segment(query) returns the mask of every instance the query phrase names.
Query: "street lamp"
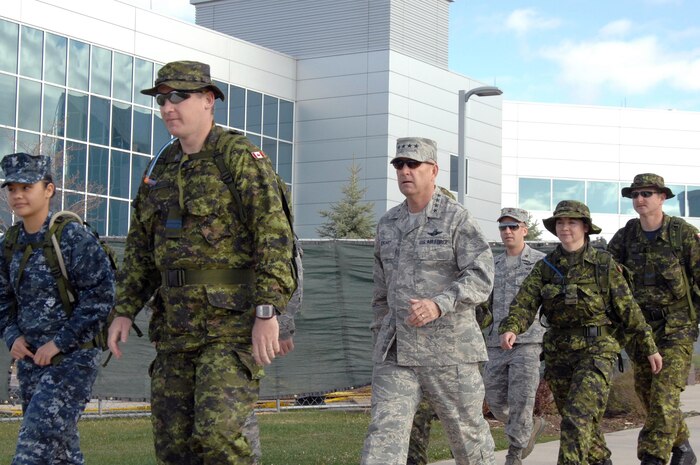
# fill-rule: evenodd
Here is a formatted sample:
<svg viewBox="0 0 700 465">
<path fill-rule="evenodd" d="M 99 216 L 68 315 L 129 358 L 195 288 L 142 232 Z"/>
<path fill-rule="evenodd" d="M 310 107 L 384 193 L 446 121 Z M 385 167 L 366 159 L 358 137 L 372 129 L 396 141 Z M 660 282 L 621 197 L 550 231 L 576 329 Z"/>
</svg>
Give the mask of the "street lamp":
<svg viewBox="0 0 700 465">
<path fill-rule="evenodd" d="M 502 91 L 498 87 L 492 86 L 482 86 L 471 89 L 467 91 L 461 89 L 459 93 L 458 150 L 458 202 L 463 205 L 465 201 L 466 182 L 465 147 L 466 138 L 465 129 L 465 116 L 466 105 L 470 97 L 474 95 L 481 97 L 502 95 Z"/>
</svg>

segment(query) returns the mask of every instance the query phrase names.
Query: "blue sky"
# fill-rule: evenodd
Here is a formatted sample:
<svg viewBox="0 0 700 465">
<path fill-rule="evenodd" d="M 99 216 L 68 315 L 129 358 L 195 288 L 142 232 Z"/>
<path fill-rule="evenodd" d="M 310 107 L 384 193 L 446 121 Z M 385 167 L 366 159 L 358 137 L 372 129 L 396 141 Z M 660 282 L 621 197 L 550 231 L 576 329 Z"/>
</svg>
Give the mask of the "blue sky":
<svg viewBox="0 0 700 465">
<path fill-rule="evenodd" d="M 454 71 L 502 89 L 506 100 L 673 109 L 700 111 L 700 1 L 693 0 L 456 0 L 450 7 L 450 68 Z M 194 23 L 194 7 L 186 0 L 123 0 L 128 2 Z"/>
</svg>

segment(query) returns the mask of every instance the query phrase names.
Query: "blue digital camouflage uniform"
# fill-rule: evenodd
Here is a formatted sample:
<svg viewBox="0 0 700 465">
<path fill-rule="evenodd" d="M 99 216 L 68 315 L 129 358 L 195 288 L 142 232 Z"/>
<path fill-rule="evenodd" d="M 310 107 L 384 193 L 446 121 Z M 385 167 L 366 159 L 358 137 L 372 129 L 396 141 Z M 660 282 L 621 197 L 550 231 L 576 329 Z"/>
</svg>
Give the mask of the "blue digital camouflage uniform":
<svg viewBox="0 0 700 465">
<path fill-rule="evenodd" d="M 465 208 L 436 189 L 430 202 L 415 224 L 410 220 L 406 201 L 388 211 L 378 223 L 375 245 L 374 287 L 373 305 L 374 317 L 371 326 L 374 336 L 372 391 L 372 419 L 365 442 L 361 464 L 366 465 L 402 465 L 406 463 L 409 435 L 414 414 L 422 397 L 428 399 L 444 426 L 457 464 L 494 464 L 493 440 L 482 412 L 484 389 L 477 363 L 487 358 L 483 337 L 475 318 L 474 307 L 488 297 L 493 281 L 493 258 L 489 247 L 475 221 Z M 437 304 L 443 314 L 437 319 L 418 329 L 405 323 L 411 298 L 429 298 Z"/>
<path fill-rule="evenodd" d="M 22 252 L 16 252 L 8 268 L 4 256 L 0 256 L 0 328 L 4 328 L 4 337 L 9 349 L 18 337 L 24 336 L 32 351 L 53 340 L 64 356 L 60 363 L 41 367 L 27 360 L 18 360 L 18 375 L 24 419 L 20 431 L 13 465 L 46 464 L 83 464 L 84 460 L 79 445 L 77 422 L 91 396 L 91 391 L 99 366 L 101 352 L 98 348 L 84 349 L 79 348 L 94 339 L 114 304 L 114 274 L 107 256 L 95 237 L 80 224 L 72 222 L 66 225 L 61 236 L 60 246 L 68 273 L 69 280 L 77 294 L 77 299 L 71 314 L 67 317 L 54 279 L 40 247 L 32 252 L 19 282 L 17 278 Z M 48 227 L 51 213 L 38 233 L 27 234 L 22 226 L 18 240 L 19 244 L 41 242 Z M 17 317 L 12 320 L 10 308 L 17 300 Z"/>
<path fill-rule="evenodd" d="M 620 269 L 615 266 L 608 266 L 608 291 L 606 296 L 595 277 L 599 255 L 607 252 L 596 250 L 586 239 L 586 245 L 578 251 L 570 253 L 559 246 L 535 265 L 531 273 L 524 281 L 510 308 L 510 313 L 499 326 L 499 335 L 507 332 L 522 333 L 533 323 L 539 309 L 546 318 L 548 326 L 543 342 L 545 377 L 551 389 L 561 417 L 561 436 L 558 465 L 604 463 L 611 456 L 599 427 L 607 401 L 612 379 L 614 365 L 620 346 L 613 334 L 613 318 L 622 324 L 628 337 L 633 338 L 646 356 L 657 352 L 650 330 L 634 300 Z M 562 201 L 554 212 L 564 217 L 582 218 L 589 223 L 594 234 L 600 233 L 600 229 L 590 223 L 590 214 L 587 207 L 580 202 Z M 544 221 L 545 227 L 554 233 L 554 222 Z M 559 273 L 547 271 L 547 262 L 557 269 Z"/>
<path fill-rule="evenodd" d="M 684 271 L 691 282 L 700 283 L 700 241 L 697 228 L 676 217 L 674 221 L 679 221 L 682 257 L 676 257 L 671 240 L 671 227 L 672 217 L 664 215 L 661 229 L 653 239 L 648 239 L 642 230 L 638 219 L 631 220 L 626 227 L 619 230 L 609 243 L 608 249 L 616 259 L 625 265 L 634 273 L 634 295 L 654 333 L 654 338 L 664 361 L 663 368 L 660 373 L 653 375 L 641 352 L 632 344 L 626 348 L 634 363 L 635 389 L 647 411 L 647 416 L 638 440 L 638 455 L 640 459 L 650 456 L 664 463 L 668 462 L 672 452 L 689 440 L 689 431 L 680 408 L 680 395 L 685 387 L 692 359 L 693 345 L 698 335 L 697 319 L 692 317 L 686 293 L 687 288 L 683 278 Z M 637 180 L 641 175 L 634 178 L 638 185 L 649 185 Z M 660 181 L 663 188 L 663 177 Z"/>
</svg>

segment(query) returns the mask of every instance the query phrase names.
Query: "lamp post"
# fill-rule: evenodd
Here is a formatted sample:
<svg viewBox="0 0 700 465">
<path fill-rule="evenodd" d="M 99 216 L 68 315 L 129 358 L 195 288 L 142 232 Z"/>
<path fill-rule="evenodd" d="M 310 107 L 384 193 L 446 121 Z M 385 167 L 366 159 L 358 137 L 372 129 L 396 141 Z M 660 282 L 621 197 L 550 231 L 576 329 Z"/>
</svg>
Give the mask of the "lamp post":
<svg viewBox="0 0 700 465">
<path fill-rule="evenodd" d="M 465 118 L 466 105 L 470 97 L 474 95 L 481 97 L 502 95 L 502 90 L 494 86 L 482 86 L 471 89 L 467 91 L 463 90 L 459 90 L 459 102 L 458 141 L 458 202 L 463 205 L 465 201 L 466 181 L 465 151 L 466 147 Z"/>
</svg>

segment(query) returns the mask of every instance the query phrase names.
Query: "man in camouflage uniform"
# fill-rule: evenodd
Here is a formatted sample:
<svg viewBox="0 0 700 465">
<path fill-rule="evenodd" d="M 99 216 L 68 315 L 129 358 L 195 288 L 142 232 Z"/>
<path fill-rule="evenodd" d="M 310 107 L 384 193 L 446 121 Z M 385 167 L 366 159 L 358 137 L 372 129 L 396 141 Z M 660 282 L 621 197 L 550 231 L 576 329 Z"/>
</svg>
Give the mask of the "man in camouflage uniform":
<svg viewBox="0 0 700 465">
<path fill-rule="evenodd" d="M 372 331 L 374 340 L 371 420 L 362 455 L 361 465 L 397 465 L 405 463 L 412 419 L 423 396 L 428 399 L 444 426 L 457 464 L 494 464 L 493 440 L 482 412 L 484 390 L 478 363 L 486 359 L 485 345 L 474 314 L 475 305 L 487 299 L 493 282 L 493 256 L 476 222 L 464 207 L 443 195 L 434 185 L 438 171 L 436 142 L 428 139 L 411 137 L 398 139 L 396 156 L 391 162 L 396 170 L 399 187 L 407 200 L 385 213 L 378 225 L 375 246 L 374 283 Z"/>
<path fill-rule="evenodd" d="M 689 442 L 689 432 L 680 409 L 680 393 L 684 390 L 692 359 L 693 345 L 698 336 L 697 296 L 693 296 L 690 286 L 700 284 L 700 237 L 696 228 L 679 218 L 666 215 L 663 211 L 663 202 L 675 196 L 662 177 L 652 173 L 638 174 L 630 186 L 622 189 L 622 197 L 632 198 L 634 208 L 640 219 L 632 219 L 611 239 L 608 249 L 618 261 L 631 269 L 634 277 L 634 295 L 654 333 L 654 339 L 664 359 L 664 368 L 660 374 L 653 376 L 638 350 L 632 344 L 626 348 L 634 363 L 635 389 L 647 411 L 647 417 L 638 439 L 638 457 L 643 465 L 662 465 L 671 460 L 671 465 L 692 465 L 698 462 Z"/>
<path fill-rule="evenodd" d="M 125 342 L 135 314 L 155 291 L 155 308 L 149 331 L 158 353 L 151 367 L 152 384 L 151 401 L 156 456 L 158 464 L 252 464 L 254 459 L 250 444 L 242 429 L 257 400 L 262 365 L 269 364 L 279 351 L 277 312 L 284 310 L 295 285 L 291 266 L 293 238 L 270 160 L 242 135 L 227 133 L 213 123 L 214 100 L 225 96 L 211 81 L 208 64 L 182 61 L 168 63 L 159 71 L 154 87 L 141 92 L 155 96 L 168 132 L 178 138 L 148 173 L 136 196 L 125 252 L 124 264 L 118 280 L 117 301 L 109 336 L 110 348 L 118 358 L 121 354 L 118 342 Z M 221 161 L 233 178 L 230 185 L 222 178 Z"/>
<path fill-rule="evenodd" d="M 611 465 L 610 453 L 600 428 L 600 421 L 605 409 L 611 385 L 614 366 L 620 347 L 615 336 L 615 329 L 623 329 L 628 338 L 634 338 L 640 350 L 647 358 L 652 372 L 658 373 L 662 366 L 662 360 L 654 343 L 651 331 L 634 299 L 621 271 L 607 252 L 597 250 L 590 245 L 589 234 L 600 234 L 601 229 L 592 223 L 588 207 L 581 202 L 570 200 L 559 202 L 552 217 L 543 221 L 545 228 L 557 236 L 561 242 L 555 250 L 536 263 L 512 302 L 508 316 L 500 323 L 501 347 L 512 350 L 519 334 L 525 332 L 537 318 L 538 310 L 546 317 L 548 328 L 543 338 L 545 375 L 561 417 L 561 437 L 557 465 Z"/>
<path fill-rule="evenodd" d="M 12 465 L 83 464 L 84 460 L 80 447 L 77 423 L 89 399 L 101 360 L 101 352 L 95 341 L 114 303 L 115 285 L 114 273 L 108 257 L 93 234 L 78 222 L 66 223 L 59 238 L 59 248 L 65 264 L 68 283 L 72 286 L 75 301 L 69 309 L 64 307 L 58 280 L 53 275 L 42 246 L 53 214 L 49 211 L 50 199 L 55 192 L 50 169 L 51 159 L 47 156 L 33 156 L 22 152 L 5 156 L 1 163 L 5 178 L 2 187 L 8 187 L 8 202 L 16 215 L 23 219 L 12 228 L 19 228 L 15 247 L 0 255 L 0 332 L 17 363 L 23 418 Z M 8 245 L 9 232 L 3 238 L 0 249 Z M 31 195 L 35 190 L 40 197 Z"/>
</svg>

